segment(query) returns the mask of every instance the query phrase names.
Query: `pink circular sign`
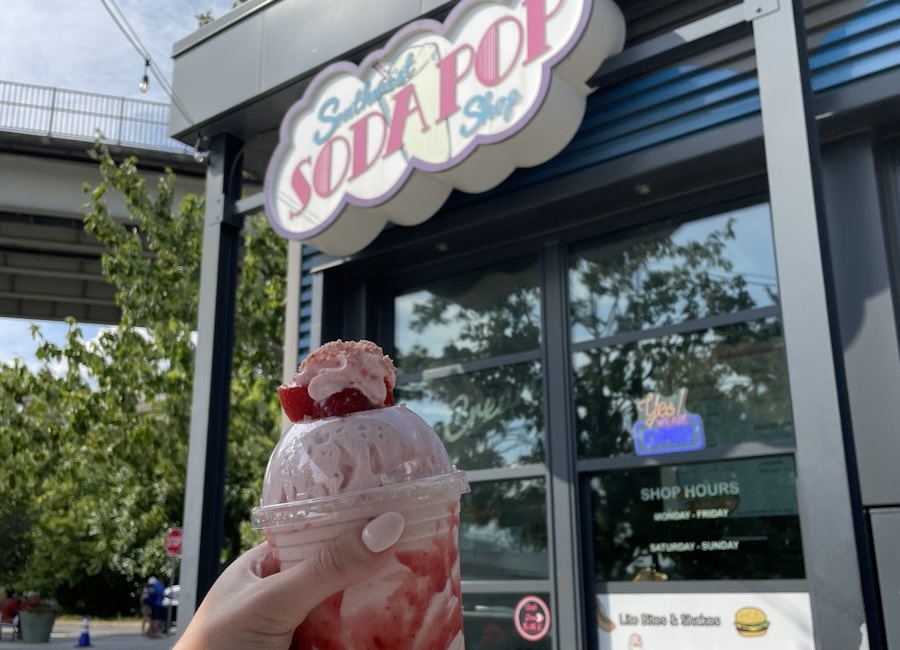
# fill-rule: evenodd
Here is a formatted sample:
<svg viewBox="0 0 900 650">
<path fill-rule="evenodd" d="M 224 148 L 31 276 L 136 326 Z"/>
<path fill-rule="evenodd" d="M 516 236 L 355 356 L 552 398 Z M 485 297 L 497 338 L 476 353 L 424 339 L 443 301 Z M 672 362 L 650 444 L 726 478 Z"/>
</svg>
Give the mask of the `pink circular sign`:
<svg viewBox="0 0 900 650">
<path fill-rule="evenodd" d="M 514 622 L 517 632 L 525 639 L 529 641 L 537 641 L 542 639 L 549 633 L 551 622 L 550 608 L 541 598 L 532 595 L 524 597 L 516 606 L 514 614 Z"/>
</svg>

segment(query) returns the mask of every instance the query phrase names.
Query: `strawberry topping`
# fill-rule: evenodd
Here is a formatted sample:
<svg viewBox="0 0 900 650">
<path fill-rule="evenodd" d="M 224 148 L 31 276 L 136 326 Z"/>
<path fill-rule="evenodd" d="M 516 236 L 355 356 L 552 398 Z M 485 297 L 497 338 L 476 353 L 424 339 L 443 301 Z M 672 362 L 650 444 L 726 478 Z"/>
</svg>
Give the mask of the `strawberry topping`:
<svg viewBox="0 0 900 650">
<path fill-rule="evenodd" d="M 283 385 L 277 390 L 283 410 L 291 422 L 298 422 L 306 420 L 348 415 L 352 413 L 393 405 L 393 395 L 385 378 L 385 384 L 388 390 L 383 404 L 373 404 L 358 390 L 354 388 L 347 388 L 330 396 L 321 402 L 316 402 L 309 395 L 306 386 Z"/>
<path fill-rule="evenodd" d="M 376 344 L 367 341 L 349 342 L 335 341 L 324 345 L 312 353 L 305 359 L 291 382 L 280 387 L 278 393 L 284 412 L 292 422 L 347 415 L 357 412 L 393 405 L 393 389 L 395 381 L 395 370 L 391 361 Z M 320 398 L 315 400 L 310 394 L 317 391 Z"/>
</svg>

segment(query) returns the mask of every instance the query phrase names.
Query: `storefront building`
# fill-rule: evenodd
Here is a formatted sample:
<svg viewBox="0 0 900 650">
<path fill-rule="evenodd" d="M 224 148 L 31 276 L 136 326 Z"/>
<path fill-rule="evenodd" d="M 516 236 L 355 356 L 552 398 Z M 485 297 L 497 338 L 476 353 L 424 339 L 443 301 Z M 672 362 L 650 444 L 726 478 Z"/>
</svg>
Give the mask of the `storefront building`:
<svg viewBox="0 0 900 650">
<path fill-rule="evenodd" d="M 463 501 L 460 538 L 467 648 L 481 649 L 900 648 L 900 488 L 895 467 L 900 456 L 900 327 L 900 2 L 886 0 L 622 0 L 611 10 L 604 2 L 565 0 L 376 3 L 259 0 L 249 2 L 175 46 L 175 91 L 192 116 L 171 126 L 179 139 L 210 146 L 203 300 L 216 317 L 201 325 L 199 391 L 213 403 L 222 374 L 216 352 L 228 338 L 223 255 L 245 215 L 266 208 L 275 227 L 304 242 L 292 244 L 297 359 L 326 339 L 369 338 L 383 346 L 399 367 L 397 396 L 433 424 L 473 488 Z M 424 29 L 445 38 L 428 59 L 442 73 L 471 53 L 473 75 L 496 91 L 489 102 L 461 106 L 460 117 L 508 126 L 455 147 L 431 125 L 452 122 L 451 82 L 461 84 L 463 75 L 413 84 L 420 69 L 411 63 L 401 81 L 358 101 L 339 121 L 315 102 L 366 71 Z M 364 112 L 410 87 L 419 93 L 405 107 L 447 151 L 439 156 L 408 132 L 392 141 L 390 110 L 371 121 Z M 547 51 L 543 72 L 588 67 L 583 115 L 549 83 L 515 67 Z M 343 186 L 380 163 L 364 146 L 376 141 L 404 156 L 390 181 L 355 196 Z M 570 9 L 597 48 L 559 39 L 529 40 Z M 528 91 L 500 91 L 506 75 L 536 89 L 537 107 L 515 114 L 513 107 Z M 266 179 L 265 191 L 240 198 L 237 168 Z M 206 534 L 198 525 L 193 563 L 185 567 L 203 584 Z M 213 426 L 215 405 L 192 424 L 192 448 Z M 311 152 L 301 149 L 305 115 L 318 119 Z M 520 155 L 529 162 L 508 174 L 497 167 Z M 624 47 L 609 26 L 619 10 Z M 604 30 L 588 31 L 602 10 Z M 542 112 L 543 93 L 558 101 Z"/>
</svg>

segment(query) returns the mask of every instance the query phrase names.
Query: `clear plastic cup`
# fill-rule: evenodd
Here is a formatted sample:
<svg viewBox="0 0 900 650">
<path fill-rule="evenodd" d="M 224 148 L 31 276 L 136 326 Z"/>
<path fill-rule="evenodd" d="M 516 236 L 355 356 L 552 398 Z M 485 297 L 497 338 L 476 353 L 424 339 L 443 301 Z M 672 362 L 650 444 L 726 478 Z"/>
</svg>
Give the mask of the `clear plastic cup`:
<svg viewBox="0 0 900 650">
<path fill-rule="evenodd" d="M 470 490 L 463 472 L 456 470 L 435 432 L 419 417 L 401 405 L 349 415 L 295 424 L 280 440 L 269 461 L 260 507 L 253 510 L 253 527 L 263 529 L 283 569 L 313 556 L 323 545 L 348 530 L 358 530 L 375 517 L 385 512 L 400 512 L 406 521 L 403 533 L 383 568 L 366 582 L 348 588 L 314 609 L 296 633 L 295 646 L 301 650 L 359 650 L 367 647 L 388 650 L 463 650 L 458 537 L 460 495 Z"/>
</svg>

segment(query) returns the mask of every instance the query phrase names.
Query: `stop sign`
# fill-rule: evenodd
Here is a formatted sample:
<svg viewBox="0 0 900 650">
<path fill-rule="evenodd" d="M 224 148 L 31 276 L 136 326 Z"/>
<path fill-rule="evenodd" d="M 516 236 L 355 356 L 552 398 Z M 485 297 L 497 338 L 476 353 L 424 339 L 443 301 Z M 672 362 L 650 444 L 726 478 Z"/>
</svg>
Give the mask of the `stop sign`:
<svg viewBox="0 0 900 650">
<path fill-rule="evenodd" d="M 165 537 L 165 545 L 166 551 L 169 556 L 176 556 L 181 553 L 183 536 L 180 528 L 173 528 L 168 530 Z"/>
</svg>

